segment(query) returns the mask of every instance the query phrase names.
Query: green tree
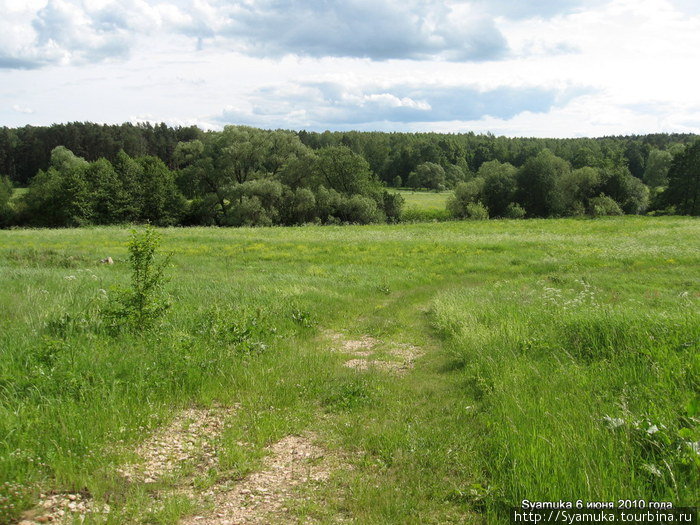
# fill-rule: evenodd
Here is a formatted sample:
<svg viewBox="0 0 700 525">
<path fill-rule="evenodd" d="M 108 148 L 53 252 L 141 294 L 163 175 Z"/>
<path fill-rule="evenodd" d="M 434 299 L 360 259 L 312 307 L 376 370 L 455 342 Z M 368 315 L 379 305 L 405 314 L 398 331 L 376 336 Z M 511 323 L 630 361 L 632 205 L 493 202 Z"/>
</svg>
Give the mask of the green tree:
<svg viewBox="0 0 700 525">
<path fill-rule="evenodd" d="M 377 202 L 372 198 L 358 194 L 342 196 L 335 214 L 335 216 L 343 222 L 353 224 L 366 224 L 383 222 L 387 219 L 378 207 Z"/>
<path fill-rule="evenodd" d="M 496 160 L 483 163 L 479 169 L 477 176 L 483 179 L 482 198 L 483 203 L 488 209 L 490 215 L 496 217 L 500 217 L 504 216 L 509 206 L 513 201 L 517 187 L 516 177 L 517 169 L 509 163 L 503 163 Z"/>
<path fill-rule="evenodd" d="M 605 168 L 600 170 L 601 178 L 601 184 L 600 189 L 603 193 L 616 201 L 625 213 L 634 214 L 644 213 L 649 203 L 649 190 L 640 180 L 632 175 L 627 168 L 619 167 Z"/>
<path fill-rule="evenodd" d="M 109 327 L 114 331 L 126 328 L 139 332 L 151 328 L 158 319 L 165 314 L 170 305 L 169 299 L 164 290 L 164 286 L 167 281 L 164 275 L 170 257 L 159 258 L 157 253 L 161 243 L 161 238 L 157 231 L 149 225 L 142 231 L 133 230 L 128 244 L 129 254 L 129 260 L 132 271 L 130 288 L 115 290 L 108 305 L 102 313 L 106 317 Z"/>
<path fill-rule="evenodd" d="M 674 157 L 668 175 L 668 186 L 664 194 L 664 200 L 667 205 L 674 206 L 678 214 L 700 216 L 700 139 L 687 146 L 685 150 Z"/>
<path fill-rule="evenodd" d="M 517 200 L 525 209 L 529 216 L 540 217 L 547 217 L 557 212 L 560 206 L 557 191 L 557 180 L 571 170 L 567 161 L 556 156 L 549 149 L 544 149 L 535 157 L 529 158 L 517 173 Z"/>
<path fill-rule="evenodd" d="M 472 220 L 485 220 L 489 219 L 489 214 L 487 208 L 480 202 L 466 204 L 465 213 L 465 218 Z"/>
<path fill-rule="evenodd" d="M 317 158 L 314 167 L 314 171 L 318 184 L 346 195 L 369 195 L 377 193 L 380 188 L 379 184 L 373 177 L 366 159 L 344 146 L 325 147 L 318 151 Z"/>
<path fill-rule="evenodd" d="M 610 197 L 600 193 L 599 197 L 590 198 L 588 212 L 592 217 L 609 216 L 620 216 L 624 213 L 616 201 Z"/>
<path fill-rule="evenodd" d="M 601 182 L 601 177 L 598 169 L 588 167 L 583 167 L 564 174 L 557 180 L 557 188 L 560 199 L 559 205 L 561 213 L 565 215 L 583 215 L 589 207 L 589 199 L 595 197 L 599 189 Z"/>
<path fill-rule="evenodd" d="M 126 153 L 122 149 L 117 155 L 113 165 L 121 186 L 122 192 L 116 202 L 118 218 L 119 222 L 134 222 L 139 220 L 143 206 L 144 195 L 141 184 L 142 180 L 142 166 Z"/>
<path fill-rule="evenodd" d="M 448 188 L 454 188 L 458 183 L 467 181 L 469 179 L 473 176 L 466 166 L 466 162 L 464 167 L 454 164 L 449 165 L 445 170 L 445 183 Z"/>
<path fill-rule="evenodd" d="M 387 222 L 394 223 L 400 220 L 403 207 L 405 203 L 404 197 L 400 194 L 391 192 L 384 190 L 381 197 L 381 208 L 385 215 Z"/>
<path fill-rule="evenodd" d="M 436 190 L 445 190 L 446 177 L 445 170 L 438 164 L 431 162 L 425 162 L 418 165 L 414 171 L 409 174 L 409 185 L 415 188 L 424 188 Z"/>
<path fill-rule="evenodd" d="M 13 210 L 10 203 L 13 190 L 11 180 L 7 177 L 0 177 L 0 227 L 8 227 L 13 221 Z"/>
<path fill-rule="evenodd" d="M 161 226 L 176 225 L 185 211 L 186 201 L 176 185 L 174 175 L 158 157 L 147 156 L 136 159 L 142 171 L 141 175 L 142 205 L 139 215 L 139 220 Z"/>
<path fill-rule="evenodd" d="M 74 155 L 71 151 L 61 145 L 52 151 L 49 169 L 40 172 L 32 179 L 28 190 L 23 199 L 23 211 L 26 221 L 33 225 L 58 227 L 71 226 L 79 226 L 91 223 L 93 218 L 93 204 L 86 175 L 89 163 L 83 159 Z"/>
<path fill-rule="evenodd" d="M 289 158 L 281 168 L 277 174 L 277 178 L 284 184 L 294 189 L 303 187 L 307 188 L 313 186 L 314 182 L 314 167 L 316 160 L 316 156 L 314 152 L 308 149 L 295 156 Z"/>
<path fill-rule="evenodd" d="M 479 203 L 482 199 L 484 183 L 484 178 L 478 177 L 468 182 L 459 183 L 455 188 L 453 195 L 448 200 L 446 206 L 449 213 L 456 218 L 465 218 L 469 215 L 468 205 Z"/>
<path fill-rule="evenodd" d="M 85 175 L 90 187 L 90 196 L 92 211 L 92 221 L 97 224 L 111 224 L 123 222 L 129 218 L 123 207 L 128 203 L 129 199 L 127 194 L 118 175 L 109 161 L 103 158 L 89 164 L 85 171 Z"/>
<path fill-rule="evenodd" d="M 645 172 L 646 163 L 649 152 L 649 145 L 636 141 L 629 141 L 625 149 L 624 154 L 627 161 L 628 168 L 633 176 L 641 180 Z"/>
<path fill-rule="evenodd" d="M 283 131 L 268 131 L 245 126 L 226 126 L 223 131 L 214 136 L 214 162 L 216 169 L 222 171 L 229 180 L 242 183 L 254 177 L 258 173 L 276 175 L 291 158 L 305 154 L 307 149 L 294 133 Z"/>
<path fill-rule="evenodd" d="M 643 181 L 651 188 L 666 186 L 668 182 L 668 174 L 673 158 L 672 154 L 667 151 L 656 149 L 652 149 L 649 154 L 646 165 L 643 177 Z"/>
<path fill-rule="evenodd" d="M 314 221 L 317 217 L 316 202 L 316 198 L 313 192 L 307 188 L 298 188 L 294 190 L 287 189 L 286 193 L 283 200 L 283 215 L 285 223 L 289 225 L 310 223 Z"/>
<path fill-rule="evenodd" d="M 598 167 L 601 163 L 601 156 L 600 152 L 596 153 L 590 145 L 584 145 L 576 150 L 571 160 L 573 167 L 577 169 L 588 167 Z"/>
</svg>

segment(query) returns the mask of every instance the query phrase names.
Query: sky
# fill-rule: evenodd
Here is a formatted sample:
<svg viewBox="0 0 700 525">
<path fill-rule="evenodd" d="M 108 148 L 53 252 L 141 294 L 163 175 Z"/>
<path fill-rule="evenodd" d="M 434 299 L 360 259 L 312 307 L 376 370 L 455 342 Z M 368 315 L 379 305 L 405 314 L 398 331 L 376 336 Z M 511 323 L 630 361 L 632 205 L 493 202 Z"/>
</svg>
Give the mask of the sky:
<svg viewBox="0 0 700 525">
<path fill-rule="evenodd" d="M 700 131 L 700 0 L 357 0 L 0 0 L 0 126 L 46 125 L 74 121 L 113 123 L 145 121 L 219 129 L 231 123 L 274 129 L 472 132 L 511 136 L 568 137 Z"/>
</svg>

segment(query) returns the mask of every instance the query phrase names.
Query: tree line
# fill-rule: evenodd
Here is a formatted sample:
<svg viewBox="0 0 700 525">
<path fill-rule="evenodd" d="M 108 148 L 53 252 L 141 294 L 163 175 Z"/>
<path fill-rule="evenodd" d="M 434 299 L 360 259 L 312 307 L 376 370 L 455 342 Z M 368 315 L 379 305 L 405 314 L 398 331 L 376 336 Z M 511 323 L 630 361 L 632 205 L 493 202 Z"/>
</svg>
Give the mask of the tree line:
<svg viewBox="0 0 700 525">
<path fill-rule="evenodd" d="M 417 133 L 271 131 L 242 126 L 228 126 L 220 133 L 190 128 L 124 124 L 119 126 L 73 123 L 40 128 L 0 128 L 0 225 L 70 226 L 148 221 L 160 225 L 286 225 L 310 223 L 363 223 L 401 220 L 402 198 L 387 186 L 454 192 L 447 205 L 452 218 L 531 217 L 657 213 L 700 214 L 700 143 L 691 135 L 666 134 L 592 139 L 541 139 L 496 137 L 492 135 Z M 13 186 L 29 186 L 23 194 L 13 198 Z"/>
<path fill-rule="evenodd" d="M 5 225 L 23 225 L 53 227 L 145 222 L 162 226 L 177 225 L 263 226 L 314 223 L 325 224 L 391 222 L 399 220 L 402 198 L 397 194 L 388 192 L 372 173 L 366 160 L 346 147 L 327 147 L 315 152 L 303 145 L 295 133 L 284 131 L 268 131 L 245 127 L 230 126 L 220 133 L 208 133 L 200 139 L 179 142 L 172 151 L 173 170 L 160 158 L 150 155 L 132 157 L 121 149 L 112 162 L 104 157 L 90 162 L 61 145 L 51 150 L 47 169 L 38 171 L 22 194 L 13 200 L 10 179 L 4 178 L 0 200 Z"/>
</svg>

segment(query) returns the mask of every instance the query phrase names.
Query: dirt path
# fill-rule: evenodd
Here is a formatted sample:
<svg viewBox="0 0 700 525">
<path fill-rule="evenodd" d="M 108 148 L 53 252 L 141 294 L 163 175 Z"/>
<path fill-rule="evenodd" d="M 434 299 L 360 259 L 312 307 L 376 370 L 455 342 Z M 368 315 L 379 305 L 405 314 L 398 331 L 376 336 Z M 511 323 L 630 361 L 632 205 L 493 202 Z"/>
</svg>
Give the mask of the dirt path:
<svg viewBox="0 0 700 525">
<path fill-rule="evenodd" d="M 387 345 L 378 339 L 367 335 L 357 339 L 350 339 L 341 333 L 328 331 L 323 334 L 332 342 L 330 351 L 338 351 L 353 357 L 344 363 L 346 367 L 358 370 L 378 369 L 399 374 L 403 374 L 414 367 L 415 361 L 423 355 L 422 349 L 407 343 L 391 343 Z M 386 354 L 386 358 L 381 358 L 382 354 Z"/>
<path fill-rule="evenodd" d="M 190 408 L 182 411 L 166 426 L 156 430 L 151 436 L 138 446 L 135 452 L 140 461 L 121 466 L 117 471 L 128 482 L 154 483 L 174 474 L 185 465 L 194 465 L 196 473 L 218 467 L 217 442 L 224 427 L 225 419 L 238 408 L 217 406 L 209 408 Z M 90 514 L 108 514 L 111 510 L 109 505 L 96 505 L 86 493 L 62 493 L 57 494 L 40 495 L 40 502 L 37 507 L 24 513 L 21 525 L 32 525 L 44 523 L 72 523 L 76 520 L 82 521 Z"/>
<path fill-rule="evenodd" d="M 285 504 L 290 500 L 300 497 L 295 491 L 302 486 L 310 487 L 325 482 L 337 468 L 347 468 L 338 457 L 327 453 L 317 442 L 316 434 L 308 433 L 302 436 L 290 435 L 268 447 L 268 456 L 264 459 L 260 469 L 241 480 L 229 480 L 216 483 L 203 492 L 195 489 L 188 479 L 178 481 L 171 491 L 185 496 L 211 510 L 181 520 L 181 525 L 212 525 L 298 523 Z M 142 461 L 125 465 L 117 470 L 127 482 L 154 483 L 176 473 L 181 467 L 189 463 L 197 473 L 218 466 L 216 442 L 224 426 L 224 418 L 237 409 L 217 407 L 210 409 L 191 408 L 183 411 L 168 425 L 158 430 L 135 450 Z M 97 506 L 86 494 L 47 494 L 35 509 L 26 513 L 20 525 L 81 522 L 90 514 L 106 514 L 111 511 L 109 505 Z"/>
<path fill-rule="evenodd" d="M 168 426 L 158 430 L 135 450 L 140 462 L 125 465 L 117 470 L 130 482 L 153 483 L 174 472 L 185 464 L 194 464 L 199 471 L 218 467 L 217 441 L 223 429 L 225 418 L 234 413 L 237 407 L 217 407 L 210 408 L 192 408 L 182 411 Z"/>
<path fill-rule="evenodd" d="M 298 497 L 295 490 L 300 486 L 322 483 L 330 477 L 332 471 L 339 467 L 337 458 L 331 457 L 319 446 L 315 443 L 316 438 L 312 433 L 304 436 L 288 436 L 269 447 L 269 456 L 264 460 L 261 470 L 253 473 L 231 486 L 221 485 L 215 487 L 210 491 L 211 513 L 191 517 L 182 521 L 181 525 L 223 525 L 246 524 L 297 523 L 285 505 L 288 500 Z"/>
<path fill-rule="evenodd" d="M 336 454 L 329 454 L 318 442 L 318 438 L 312 431 L 302 435 L 289 435 L 268 447 L 266 456 L 259 469 L 240 480 L 224 479 L 205 489 L 196 489 L 192 479 L 198 474 L 219 468 L 218 443 L 226 421 L 239 407 L 214 406 L 207 408 L 189 408 L 182 411 L 166 426 L 157 430 L 134 450 L 138 460 L 121 466 L 117 470 L 127 483 L 162 484 L 166 486 L 158 492 L 183 495 L 205 509 L 198 514 L 184 518 L 180 525 L 223 525 L 248 524 L 298 523 L 298 519 L 288 507 L 290 503 L 297 506 L 337 470 L 351 468 Z M 423 353 L 418 347 L 403 343 L 387 343 L 367 335 L 354 339 L 343 333 L 326 332 L 322 335 L 330 344 L 330 350 L 348 355 L 344 366 L 358 370 L 377 369 L 401 375 L 410 370 Z M 109 505 L 96 506 L 87 494 L 46 494 L 35 509 L 26 513 L 20 525 L 81 522 L 90 514 L 109 514 Z"/>
</svg>

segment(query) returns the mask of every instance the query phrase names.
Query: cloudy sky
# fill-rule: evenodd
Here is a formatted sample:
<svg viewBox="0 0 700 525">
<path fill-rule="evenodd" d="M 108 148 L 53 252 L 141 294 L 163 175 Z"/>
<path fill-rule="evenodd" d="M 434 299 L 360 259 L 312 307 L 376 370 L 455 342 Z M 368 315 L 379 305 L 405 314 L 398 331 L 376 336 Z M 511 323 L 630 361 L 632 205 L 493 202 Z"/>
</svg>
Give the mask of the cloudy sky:
<svg viewBox="0 0 700 525">
<path fill-rule="evenodd" d="M 122 122 L 156 121 L 218 129 L 227 124 L 246 124 L 260 127 L 319 130 L 475 131 L 516 136 L 583 136 L 659 132 L 700 132 L 700 0 L 129 0 L 0 0 L 0 125 L 15 126 L 73 121 Z"/>
</svg>

